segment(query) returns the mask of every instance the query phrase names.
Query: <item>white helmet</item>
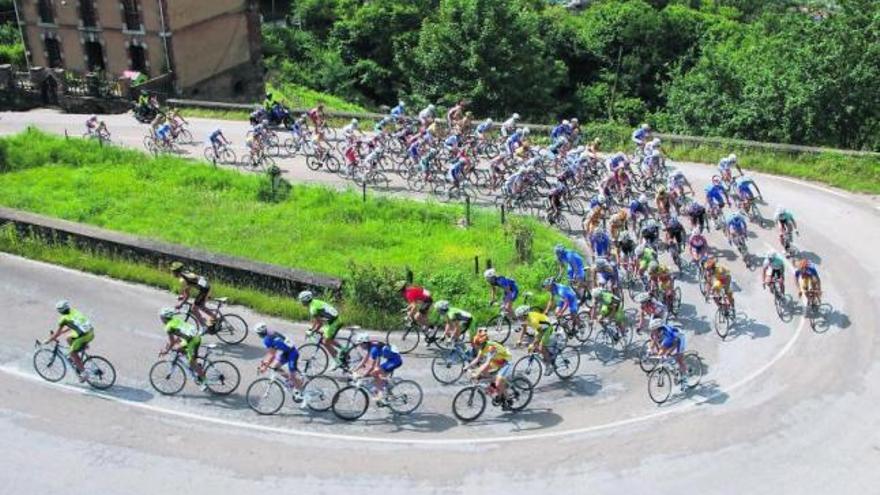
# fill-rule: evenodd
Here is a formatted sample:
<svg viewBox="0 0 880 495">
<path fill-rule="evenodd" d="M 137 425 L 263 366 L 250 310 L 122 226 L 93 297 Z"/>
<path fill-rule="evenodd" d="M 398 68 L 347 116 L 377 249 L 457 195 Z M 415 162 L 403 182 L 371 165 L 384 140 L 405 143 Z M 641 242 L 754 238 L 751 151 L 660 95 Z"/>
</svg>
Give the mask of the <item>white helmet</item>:
<svg viewBox="0 0 880 495">
<path fill-rule="evenodd" d="M 562 122 L 562 125 L 566 126 L 570 126 L 570 121 L 566 119 L 565 118 Z"/>
<path fill-rule="evenodd" d="M 636 294 L 636 295 L 634 299 L 636 303 L 642 304 L 650 300 L 651 297 L 649 293 L 643 292 L 642 293 Z"/>
<path fill-rule="evenodd" d="M 484 278 L 487 280 L 492 280 L 496 278 L 497 276 L 496 272 L 494 268 L 490 268 L 484 271 Z"/>
<path fill-rule="evenodd" d="M 518 120 L 520 119 L 520 115 L 518 113 L 514 113 L 512 116 L 513 121 L 514 120 Z"/>
<path fill-rule="evenodd" d="M 661 145 L 661 141 L 660 138 L 654 138 L 652 141 L 652 145 L 656 147 Z"/>
<path fill-rule="evenodd" d="M 359 122 L 357 118 L 353 118 L 350 123 L 354 126 L 357 127 L 357 126 Z"/>
<path fill-rule="evenodd" d="M 369 341 L 370 338 L 368 334 L 362 332 L 358 332 L 360 333 L 355 334 L 352 339 L 352 344 L 356 346 L 359 345 L 363 344 Z"/>
<path fill-rule="evenodd" d="M 647 203 L 648 201 L 646 194 L 642 193 L 638 198 L 639 203 Z"/>
<path fill-rule="evenodd" d="M 399 106 L 404 107 L 405 107 L 405 104 L 403 100 L 399 100 L 398 103 Z"/>
<path fill-rule="evenodd" d="M 643 130 L 650 130 L 650 128 L 649 124 L 645 123 L 644 123 L 639 127 Z"/>
<path fill-rule="evenodd" d="M 785 210 L 785 209 L 782 205 L 778 205 L 775 211 L 775 216 L 777 217 L 781 215 Z"/>
<path fill-rule="evenodd" d="M 522 128 L 522 132 L 524 135 L 528 135 L 530 133 L 530 129 L 528 127 L 524 127 Z"/>
<path fill-rule="evenodd" d="M 492 124 L 493 122 L 494 121 L 490 118 L 487 118 L 485 122 L 487 124 Z"/>
<path fill-rule="evenodd" d="M 571 124 L 577 124 L 579 122 L 577 118 L 572 118 L 571 120 Z"/>
<path fill-rule="evenodd" d="M 176 313 L 175 312 L 172 308 L 166 307 L 167 308 L 162 308 L 159 312 L 160 319 L 164 321 L 171 320 L 169 319 L 173 318 Z"/>
<path fill-rule="evenodd" d="M 428 108 L 429 111 L 434 111 L 436 107 L 435 106 L 434 104 L 429 104 L 427 108 Z"/>
<path fill-rule="evenodd" d="M 592 288 L 591 295 L 594 300 L 595 299 L 601 296 L 603 292 L 602 288 L 597 287 L 593 289 Z"/>
<path fill-rule="evenodd" d="M 55 306 L 57 311 L 62 314 L 68 313 L 70 310 L 70 305 L 68 301 L 66 300 L 62 300 L 57 302 Z"/>
<path fill-rule="evenodd" d="M 595 261 L 597 267 L 604 267 L 608 265 L 608 260 L 604 257 L 597 257 Z"/>
<path fill-rule="evenodd" d="M 256 334 L 261 337 L 264 337 L 269 334 L 269 332 L 267 324 L 263 322 L 258 322 L 254 328 Z"/>
<path fill-rule="evenodd" d="M 306 291 L 302 291 L 298 294 L 297 299 L 302 303 L 306 304 L 312 301 L 313 299 L 313 294 L 311 291 L 305 290 Z"/>
<path fill-rule="evenodd" d="M 530 306 L 526 305 L 520 305 L 522 306 L 518 306 L 515 310 L 515 315 L 518 319 L 522 319 L 523 318 L 529 313 L 531 309 Z"/>
<path fill-rule="evenodd" d="M 649 325 L 649 329 L 652 331 L 656 330 L 660 328 L 664 325 L 663 320 L 658 318 L 655 318 L 650 321 Z"/>
<path fill-rule="evenodd" d="M 449 302 L 445 300 L 441 300 L 436 303 L 436 308 L 438 312 L 443 313 L 447 312 L 449 310 L 449 306 L 450 306 Z"/>
<path fill-rule="evenodd" d="M 732 153 L 729 155 L 728 156 L 728 160 L 732 162 L 736 162 L 737 161 L 737 157 L 736 154 Z"/>
</svg>

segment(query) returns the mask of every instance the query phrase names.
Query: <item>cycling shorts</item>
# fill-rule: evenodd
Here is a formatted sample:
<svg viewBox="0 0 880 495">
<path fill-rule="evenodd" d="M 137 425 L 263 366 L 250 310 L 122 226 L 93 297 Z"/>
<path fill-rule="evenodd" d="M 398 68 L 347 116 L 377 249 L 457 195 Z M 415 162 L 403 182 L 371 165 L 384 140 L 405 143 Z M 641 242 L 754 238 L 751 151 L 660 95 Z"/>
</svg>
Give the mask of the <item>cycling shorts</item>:
<svg viewBox="0 0 880 495">
<path fill-rule="evenodd" d="M 503 299 L 504 302 L 512 302 L 516 300 L 518 296 L 519 292 L 518 286 L 514 284 L 510 287 L 510 291 L 505 291 Z"/>
<path fill-rule="evenodd" d="M 337 334 L 340 329 L 341 325 L 340 318 L 336 317 L 325 322 L 323 328 L 323 336 L 324 340 L 333 340 Z"/>
<path fill-rule="evenodd" d="M 89 331 L 87 332 L 68 339 L 69 351 L 70 353 L 77 352 L 81 350 L 90 342 L 94 339 L 94 331 Z"/>
<path fill-rule="evenodd" d="M 186 357 L 190 362 L 196 358 L 201 342 L 201 336 L 197 335 L 188 339 L 184 347 Z"/>
<path fill-rule="evenodd" d="M 506 380 L 511 377 L 513 371 L 513 367 L 510 362 L 506 362 L 495 371 L 495 375 Z"/>
<path fill-rule="evenodd" d="M 594 250 L 596 256 L 602 257 L 607 256 L 610 248 L 610 240 L 604 239 L 597 242 L 593 242 L 593 246 Z"/>
<path fill-rule="evenodd" d="M 547 324 L 542 324 L 537 332 L 541 345 L 546 349 L 550 346 L 553 340 L 554 330 L 553 332 L 553 327 Z"/>
<path fill-rule="evenodd" d="M 573 281 L 575 280 L 580 281 L 584 281 L 586 277 L 585 273 L 585 269 L 582 265 L 580 266 L 575 266 L 569 265 L 567 273 L 569 280 Z"/>
<path fill-rule="evenodd" d="M 574 299 L 567 300 L 569 307 L 569 311 L 571 315 L 576 315 L 579 309 L 578 300 Z M 557 303 L 557 309 L 561 309 L 566 301 L 564 298 Z"/>
<path fill-rule="evenodd" d="M 275 366 L 286 364 L 289 372 L 293 373 L 297 371 L 297 366 L 299 355 L 298 350 L 292 349 L 285 353 L 277 353 L 276 356 Z"/>
<path fill-rule="evenodd" d="M 402 365 L 402 359 L 398 354 L 394 357 L 386 360 L 380 366 L 380 368 L 384 373 L 389 374 Z"/>
<path fill-rule="evenodd" d="M 675 347 L 675 353 L 679 354 L 683 352 L 685 348 L 685 337 L 683 333 L 679 332 L 677 336 L 665 335 L 661 343 L 661 347 L 667 349 Z"/>
<path fill-rule="evenodd" d="M 418 312 L 421 314 L 426 314 L 430 309 L 433 303 L 433 299 L 431 297 L 427 297 L 427 298 L 420 302 L 418 308 Z"/>
<path fill-rule="evenodd" d="M 193 303 L 196 306 L 200 307 L 204 307 L 208 297 L 211 288 L 202 288 L 200 287 L 197 294 L 194 298 Z"/>
</svg>

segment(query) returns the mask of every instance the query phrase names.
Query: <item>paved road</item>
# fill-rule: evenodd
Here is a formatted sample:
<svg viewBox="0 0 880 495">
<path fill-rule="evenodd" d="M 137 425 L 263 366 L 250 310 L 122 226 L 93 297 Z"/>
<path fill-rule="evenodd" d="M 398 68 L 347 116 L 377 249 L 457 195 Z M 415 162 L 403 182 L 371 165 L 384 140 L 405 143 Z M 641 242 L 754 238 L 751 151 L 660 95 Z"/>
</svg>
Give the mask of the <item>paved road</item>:
<svg viewBox="0 0 880 495">
<path fill-rule="evenodd" d="M 491 410 L 476 424 L 460 425 L 450 413 L 451 396 L 458 387 L 438 387 L 427 372 L 429 350 L 407 361 L 406 374 L 423 384 L 428 399 L 415 417 L 397 420 L 372 410 L 366 421 L 344 425 L 327 415 L 310 415 L 292 408 L 273 418 L 259 418 L 244 407 L 240 394 L 255 375 L 254 364 L 260 353 L 253 340 L 225 352 L 243 370 L 242 387 L 230 399 L 211 399 L 190 385 L 180 397 L 159 397 L 148 385 L 147 372 L 162 341 L 155 310 L 171 301 L 171 294 L 0 254 L 0 293 L 7 320 L 6 343 L 0 349 L 0 429 L 7 448 L 0 451 L 0 484 L 9 493 L 68 490 L 77 493 L 121 490 L 147 494 L 184 485 L 197 491 L 221 493 L 283 488 L 333 493 L 379 486 L 391 492 L 471 493 L 481 489 L 527 492 L 556 490 L 567 493 L 669 493 L 695 489 L 705 493 L 872 492 L 880 478 L 875 466 L 880 457 L 880 416 L 874 407 L 880 397 L 877 338 L 878 292 L 868 283 L 880 274 L 871 249 L 880 239 L 878 204 L 874 200 L 762 175 L 757 178 L 767 197 L 793 208 L 802 222 L 800 245 L 820 266 L 827 295 L 828 331 L 814 334 L 796 313 L 789 322 L 781 322 L 755 276 L 724 246 L 738 286 L 738 307 L 746 314 L 739 333 L 723 344 L 710 328 L 711 308 L 699 300 L 693 283 L 684 283 L 689 348 L 700 351 L 708 367 L 703 388 L 660 408 L 647 399 L 645 377 L 632 361 L 599 363 L 586 346 L 581 371 L 569 384 L 547 379 L 527 412 L 511 417 Z M 53 386 L 34 378 L 29 355 L 34 339 L 54 325 L 52 302 L 66 296 L 94 317 L 100 336 L 94 350 L 113 359 L 121 376 L 118 385 L 108 393 L 89 392 L 72 383 Z M 84 118 L 42 111 L 23 114 L 0 114 L 0 133 L 15 132 L 29 122 L 55 132 L 79 129 Z M 111 131 L 125 143 L 137 145 L 143 132 L 129 117 L 108 118 Z M 283 162 L 293 179 L 325 182 L 329 177 L 311 173 L 295 160 Z M 749 244 L 760 252 L 776 242 L 771 232 L 761 230 Z M 697 165 L 683 165 L 689 176 L 704 184 L 711 170 Z M 244 134 L 244 125 L 225 121 L 222 125 L 232 139 Z M 196 134 L 206 135 L 216 124 L 194 119 Z M 271 320 L 301 340 L 300 326 Z M 237 307 L 251 323 L 263 318 Z M 50 471 L 36 468 L 58 459 Z M 723 242 L 715 233 L 710 241 L 719 246 Z"/>
</svg>

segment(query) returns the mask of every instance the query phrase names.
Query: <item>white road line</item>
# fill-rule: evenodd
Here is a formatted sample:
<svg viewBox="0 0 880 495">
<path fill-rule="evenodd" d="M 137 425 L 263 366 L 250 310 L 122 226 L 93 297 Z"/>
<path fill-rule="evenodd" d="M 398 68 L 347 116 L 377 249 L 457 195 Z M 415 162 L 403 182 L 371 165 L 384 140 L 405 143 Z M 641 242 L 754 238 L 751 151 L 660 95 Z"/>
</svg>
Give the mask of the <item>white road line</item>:
<svg viewBox="0 0 880 495">
<path fill-rule="evenodd" d="M 791 183 L 812 188 L 817 190 L 837 196 L 846 199 L 852 199 L 852 196 L 821 186 L 819 186 L 810 182 L 772 174 L 766 174 L 762 173 L 759 175 L 764 175 L 770 177 L 782 180 Z"/>
</svg>

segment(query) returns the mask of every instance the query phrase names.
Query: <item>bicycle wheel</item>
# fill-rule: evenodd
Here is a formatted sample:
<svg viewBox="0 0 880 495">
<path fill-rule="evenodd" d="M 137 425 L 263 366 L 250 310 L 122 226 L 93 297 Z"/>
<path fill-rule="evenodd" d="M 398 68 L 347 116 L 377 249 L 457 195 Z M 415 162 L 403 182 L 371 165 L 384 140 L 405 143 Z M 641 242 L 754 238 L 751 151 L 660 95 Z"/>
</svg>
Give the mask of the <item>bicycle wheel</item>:
<svg viewBox="0 0 880 495">
<path fill-rule="evenodd" d="M 406 354 L 416 349 L 420 341 L 421 335 L 421 330 L 411 325 L 402 330 L 396 330 L 392 329 L 387 332 L 385 342 L 396 347 L 399 353 Z"/>
<path fill-rule="evenodd" d="M 248 326 L 243 318 L 235 314 L 222 314 L 220 320 L 216 323 L 217 329 L 216 336 L 225 343 L 232 345 L 241 343 L 248 336 Z"/>
<path fill-rule="evenodd" d="M 307 155 L 305 161 L 308 168 L 313 171 L 318 171 L 322 167 L 322 163 L 318 159 L 312 155 Z"/>
<path fill-rule="evenodd" d="M 210 362 L 204 370 L 205 376 L 205 384 L 212 393 L 225 396 L 231 394 L 238 386 L 240 382 L 240 373 L 237 367 L 233 363 L 223 360 Z"/>
<path fill-rule="evenodd" d="M 672 308 L 669 309 L 673 314 L 678 315 L 680 308 L 681 304 L 682 296 L 681 288 L 677 285 L 674 290 L 672 303 Z"/>
<path fill-rule="evenodd" d="M 488 323 L 486 328 L 489 336 L 489 340 L 503 344 L 506 342 L 510 335 L 511 331 L 511 321 L 506 315 L 498 314 L 491 318 Z"/>
<path fill-rule="evenodd" d="M 452 384 L 458 381 L 464 372 L 465 363 L 461 356 L 456 351 L 450 351 L 447 355 L 434 357 L 431 363 L 431 372 L 435 379 L 440 383 L 446 385 Z"/>
<path fill-rule="evenodd" d="M 651 339 L 644 341 L 640 349 L 639 356 L 639 365 L 643 372 L 649 373 L 655 369 L 658 363 L 657 359 L 652 351 Z"/>
<path fill-rule="evenodd" d="M 209 146 L 203 149 L 203 155 L 206 161 L 211 162 L 213 163 L 215 159 L 215 155 L 214 151 L 213 146 Z M 219 161 L 219 158 L 216 160 Z"/>
<path fill-rule="evenodd" d="M 194 138 L 192 134 L 189 130 L 185 129 L 181 129 L 178 133 L 177 138 L 178 142 L 182 144 L 190 144 L 194 142 Z"/>
<path fill-rule="evenodd" d="M 560 379 L 565 380 L 572 378 L 578 370 L 580 365 L 580 352 L 575 348 L 570 346 L 566 346 L 554 357 L 554 372 Z"/>
<path fill-rule="evenodd" d="M 667 401 L 671 394 L 673 383 L 672 377 L 669 371 L 664 368 L 657 368 L 648 375 L 648 392 L 651 400 L 658 404 L 661 404 Z"/>
<path fill-rule="evenodd" d="M 38 350 L 33 357 L 33 365 L 36 371 L 41 377 L 50 382 L 58 382 L 66 375 L 66 364 L 64 358 L 52 349 L 47 349 L 43 348 Z"/>
<path fill-rule="evenodd" d="M 219 160 L 222 163 L 232 165 L 236 164 L 236 155 L 232 150 L 228 148 L 224 148 L 220 153 Z"/>
<path fill-rule="evenodd" d="M 324 165 L 330 173 L 338 173 L 342 167 L 341 161 L 337 157 L 330 155 L 325 159 Z"/>
<path fill-rule="evenodd" d="M 415 411 L 421 404 L 423 397 L 423 393 L 420 386 L 417 382 L 410 380 L 402 380 L 389 386 L 386 402 L 391 410 L 398 414 L 407 415 Z"/>
<path fill-rule="evenodd" d="M 353 421 L 361 417 L 366 411 L 369 405 L 369 398 L 367 392 L 363 389 L 354 385 L 350 385 L 339 390 L 332 399 L 332 408 L 335 415 L 339 418 L 348 421 Z"/>
<path fill-rule="evenodd" d="M 719 307 L 716 311 L 714 322 L 714 327 L 716 332 L 720 338 L 725 339 L 729 333 L 730 323 L 724 311 Z"/>
<path fill-rule="evenodd" d="M 513 372 L 514 376 L 522 377 L 528 380 L 531 385 L 536 386 L 540 381 L 543 375 L 543 364 L 540 358 L 533 354 L 529 354 L 520 358 L 514 365 Z"/>
<path fill-rule="evenodd" d="M 606 364 L 614 359 L 618 351 L 616 342 L 612 335 L 610 330 L 603 328 L 597 332 L 595 339 L 593 349 L 597 359 L 604 364 Z"/>
<path fill-rule="evenodd" d="M 106 359 L 100 356 L 89 356 L 83 363 L 87 383 L 94 388 L 100 390 L 104 390 L 110 388 L 116 382 L 116 371 L 112 364 Z"/>
<path fill-rule="evenodd" d="M 477 386 L 468 386 L 459 391 L 453 399 L 452 407 L 455 417 L 464 422 L 468 422 L 476 420 L 482 415 L 485 410 L 487 401 L 485 392 Z"/>
<path fill-rule="evenodd" d="M 150 383 L 155 390 L 163 395 L 173 395 L 179 393 L 183 388 L 186 382 L 186 373 L 183 367 L 175 361 L 167 360 L 163 360 L 154 364 L 151 368 L 149 374 Z"/>
<path fill-rule="evenodd" d="M 777 314 L 780 319 L 784 319 L 785 313 L 785 301 L 784 296 L 780 295 L 775 295 L 774 300 L 774 304 L 775 310 Z"/>
<path fill-rule="evenodd" d="M 697 353 L 693 352 L 688 352 L 684 354 L 683 359 L 685 364 L 686 374 L 684 378 L 688 388 L 694 388 L 699 385 L 703 374 L 703 367 L 702 362 Z"/>
<path fill-rule="evenodd" d="M 309 378 L 324 374 L 328 368 L 329 357 L 326 351 L 317 344 L 306 344 L 299 348 L 300 358 L 300 363 L 302 363 L 302 371 L 305 376 Z"/>
<path fill-rule="evenodd" d="M 246 392 L 246 401 L 248 405 L 252 410 L 261 415 L 271 415 L 277 413 L 281 408 L 285 401 L 285 394 L 284 387 L 275 380 L 267 378 L 259 378 L 251 383 Z"/>
<path fill-rule="evenodd" d="M 529 404 L 533 396 L 533 386 L 529 381 L 522 377 L 515 377 L 509 382 L 509 386 L 507 392 L 508 399 L 510 402 L 510 409 L 513 411 L 521 411 Z"/>
<path fill-rule="evenodd" d="M 312 410 L 318 412 L 325 412 L 331 408 L 333 399 L 339 390 L 339 386 L 336 381 L 329 377 L 323 376 L 316 376 L 307 381 L 303 387 L 303 395 L 307 403 L 307 407 Z"/>
</svg>

